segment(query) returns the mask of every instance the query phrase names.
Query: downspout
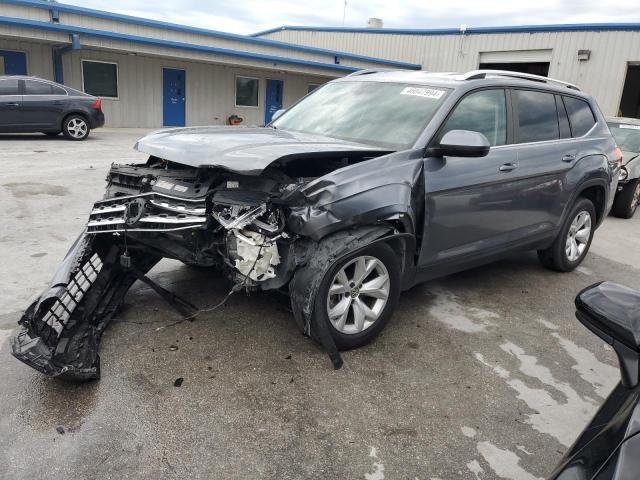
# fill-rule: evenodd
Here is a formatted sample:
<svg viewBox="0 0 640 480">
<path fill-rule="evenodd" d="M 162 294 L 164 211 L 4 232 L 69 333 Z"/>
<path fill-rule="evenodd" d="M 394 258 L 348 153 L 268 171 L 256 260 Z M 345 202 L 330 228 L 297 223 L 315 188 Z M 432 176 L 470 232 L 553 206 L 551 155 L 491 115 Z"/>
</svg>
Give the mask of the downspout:
<svg viewBox="0 0 640 480">
<path fill-rule="evenodd" d="M 81 46 L 79 34 L 71 34 L 70 37 L 71 45 L 65 47 L 53 49 L 53 57 L 54 77 L 54 81 L 61 84 L 64 84 L 63 68 L 62 59 L 62 55 L 68 52 L 75 50 L 80 50 Z"/>
</svg>

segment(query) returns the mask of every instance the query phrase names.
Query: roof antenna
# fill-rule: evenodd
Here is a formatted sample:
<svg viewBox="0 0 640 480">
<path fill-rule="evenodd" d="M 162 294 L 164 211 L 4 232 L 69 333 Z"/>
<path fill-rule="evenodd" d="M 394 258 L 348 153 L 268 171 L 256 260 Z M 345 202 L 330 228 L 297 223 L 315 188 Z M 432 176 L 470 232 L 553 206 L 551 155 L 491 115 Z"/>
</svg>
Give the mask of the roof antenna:
<svg viewBox="0 0 640 480">
<path fill-rule="evenodd" d="M 347 4 L 347 0 L 345 0 L 344 3 L 343 12 L 342 25 L 344 28 L 345 23 L 346 13 Z"/>
</svg>

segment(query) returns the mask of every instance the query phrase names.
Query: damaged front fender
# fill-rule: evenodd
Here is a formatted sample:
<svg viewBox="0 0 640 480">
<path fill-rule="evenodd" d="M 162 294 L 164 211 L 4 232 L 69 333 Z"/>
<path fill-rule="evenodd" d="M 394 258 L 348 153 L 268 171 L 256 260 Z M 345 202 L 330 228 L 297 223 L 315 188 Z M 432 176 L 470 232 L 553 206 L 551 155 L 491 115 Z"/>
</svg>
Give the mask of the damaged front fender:
<svg viewBox="0 0 640 480">
<path fill-rule="evenodd" d="M 288 221 L 288 227 L 290 231 L 317 241 L 331 233 L 354 226 L 372 224 L 395 217 L 405 219 L 405 230 L 414 234 L 424 199 L 422 172 L 423 168 L 423 157 L 417 153 L 409 159 L 404 151 L 402 154 L 391 154 L 337 170 L 309 183 L 297 192 L 289 201 L 292 206 Z"/>
</svg>

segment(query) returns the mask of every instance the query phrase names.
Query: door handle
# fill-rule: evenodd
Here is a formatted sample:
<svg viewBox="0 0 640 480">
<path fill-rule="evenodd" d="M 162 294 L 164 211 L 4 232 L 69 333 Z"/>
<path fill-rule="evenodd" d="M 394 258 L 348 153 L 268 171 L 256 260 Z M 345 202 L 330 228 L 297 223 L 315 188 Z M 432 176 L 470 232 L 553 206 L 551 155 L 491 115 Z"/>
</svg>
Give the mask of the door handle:
<svg viewBox="0 0 640 480">
<path fill-rule="evenodd" d="M 515 163 L 506 163 L 499 167 L 499 171 L 504 172 L 508 172 L 513 170 L 517 168 L 518 165 Z"/>
<path fill-rule="evenodd" d="M 15 107 L 19 106 L 19 103 L 15 102 L 10 102 L 5 104 L 7 106 L 17 106 Z"/>
<path fill-rule="evenodd" d="M 571 154 L 567 154 L 563 156 L 562 159 L 563 162 L 571 162 L 575 160 L 576 159 L 575 155 Z"/>
<path fill-rule="evenodd" d="M 64 103 L 61 101 L 55 101 L 54 100 L 53 105 L 61 105 Z"/>
</svg>

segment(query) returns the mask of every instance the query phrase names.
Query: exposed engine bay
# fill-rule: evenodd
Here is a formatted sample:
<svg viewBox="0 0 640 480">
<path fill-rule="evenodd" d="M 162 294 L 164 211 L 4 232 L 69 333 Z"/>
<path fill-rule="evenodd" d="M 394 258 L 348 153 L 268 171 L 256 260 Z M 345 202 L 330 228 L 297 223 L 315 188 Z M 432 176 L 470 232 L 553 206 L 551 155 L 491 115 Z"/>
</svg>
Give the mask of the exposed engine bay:
<svg viewBox="0 0 640 480">
<path fill-rule="evenodd" d="M 222 131 L 230 139 L 242 129 L 218 130 L 209 126 L 206 132 L 196 129 L 167 130 L 148 136 L 149 144 L 136 147 L 150 155 L 145 164 L 113 164 L 108 174 L 106 192 L 91 208 L 87 225 L 59 267 L 48 289 L 27 309 L 19 322 L 23 329 L 12 339 L 12 355 L 47 375 L 82 380 L 100 377 L 99 343 L 102 334 L 121 306 L 127 292 L 136 279 L 148 285 L 188 320 L 194 318 L 200 309 L 150 280 L 145 274 L 164 257 L 221 272 L 232 282 L 231 292 L 288 288 L 295 320 L 303 332 L 321 343 L 338 369 L 342 362 L 326 325 L 311 318 L 320 277 L 326 272 L 334 259 L 349 249 L 395 231 L 390 222 L 405 222 L 407 231 L 417 208 L 414 203 L 422 165 L 420 159 L 397 160 L 389 152 L 341 143 L 329 149 L 325 144 L 293 142 L 286 147 L 295 152 L 289 155 L 273 154 L 273 148 L 258 156 L 254 150 L 265 146 L 261 143 L 243 160 L 236 149 L 230 148 L 219 154 L 227 163 L 204 165 L 186 158 L 183 149 L 167 149 L 166 137 L 195 142 L 196 148 Z M 249 129 L 255 136 L 283 138 L 285 134 L 267 129 Z M 300 145 L 317 151 L 302 154 Z M 163 152 L 177 162 L 155 155 Z"/>
</svg>

